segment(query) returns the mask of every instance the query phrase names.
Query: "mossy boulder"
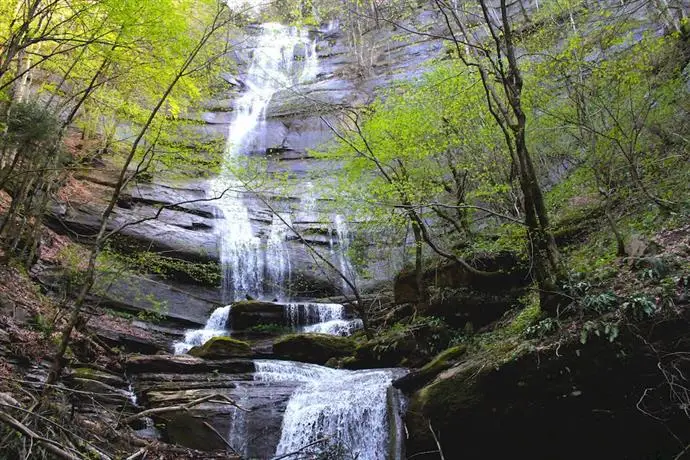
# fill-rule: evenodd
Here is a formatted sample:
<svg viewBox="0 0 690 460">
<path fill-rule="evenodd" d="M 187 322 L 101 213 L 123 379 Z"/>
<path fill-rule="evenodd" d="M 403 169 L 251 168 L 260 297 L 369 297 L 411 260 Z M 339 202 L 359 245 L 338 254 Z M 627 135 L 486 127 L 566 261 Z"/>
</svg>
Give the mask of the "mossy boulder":
<svg viewBox="0 0 690 460">
<path fill-rule="evenodd" d="M 278 339 L 273 345 L 273 352 L 278 358 L 323 365 L 332 358 L 336 358 L 349 356 L 354 353 L 356 346 L 354 341 L 350 338 L 323 334 L 310 333 L 308 334 L 291 334 Z"/>
<path fill-rule="evenodd" d="M 285 325 L 285 319 L 284 306 L 278 303 L 252 300 L 247 300 L 234 303 L 230 311 L 230 319 L 229 323 L 233 330 L 245 330 L 259 326 L 276 325 Z"/>
<path fill-rule="evenodd" d="M 432 360 L 421 368 L 411 372 L 399 379 L 393 382 L 394 386 L 406 392 L 412 391 L 421 387 L 425 384 L 429 382 L 439 374 L 451 367 L 467 354 L 467 348 L 465 345 L 458 345 L 447 349 L 440 353 Z"/>
<path fill-rule="evenodd" d="M 234 357 L 246 357 L 253 354 L 251 347 L 247 342 L 242 341 L 228 337 L 214 337 L 206 342 L 204 345 L 194 347 L 188 351 L 188 354 L 199 358 L 210 359 L 224 359 Z"/>
<path fill-rule="evenodd" d="M 395 324 L 388 330 L 378 335 L 375 339 L 359 344 L 354 354 L 355 359 L 344 362 L 342 366 L 352 369 L 358 369 L 382 367 L 403 367 L 414 368 L 422 366 L 429 361 L 437 354 L 448 347 L 451 337 L 451 332 L 443 320 L 433 317 L 419 317 L 413 321 L 400 322 Z"/>
</svg>

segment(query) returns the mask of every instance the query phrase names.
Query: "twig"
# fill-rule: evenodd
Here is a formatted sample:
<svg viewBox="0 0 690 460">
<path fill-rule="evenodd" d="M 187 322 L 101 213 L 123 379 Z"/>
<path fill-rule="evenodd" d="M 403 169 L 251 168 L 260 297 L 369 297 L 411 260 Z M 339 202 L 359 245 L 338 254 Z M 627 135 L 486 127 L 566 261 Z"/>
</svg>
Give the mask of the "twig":
<svg viewBox="0 0 690 460">
<path fill-rule="evenodd" d="M 138 451 L 126 458 L 125 460 L 135 460 L 146 453 L 148 449 L 148 446 L 142 448 Z"/>
<path fill-rule="evenodd" d="M 328 440 L 329 438 L 325 437 L 317 440 L 311 443 L 304 446 L 297 450 L 277 457 L 273 457 L 272 460 L 279 460 L 293 456 L 298 454 L 308 448 L 320 443 Z"/>
<path fill-rule="evenodd" d="M 212 425 L 205 421 L 204 420 L 203 424 L 217 435 L 232 452 L 238 455 L 240 455 L 224 436 L 215 429 Z"/>
<path fill-rule="evenodd" d="M 688 444 L 679 454 L 675 456 L 673 460 L 680 460 L 686 453 L 690 451 L 690 444 Z"/>
<path fill-rule="evenodd" d="M 50 439 L 42 437 L 5 412 L 0 411 L 0 420 L 4 422 L 25 436 L 42 444 L 45 448 L 47 450 L 61 458 L 68 460 L 82 460 L 83 457 L 75 455 L 61 448 L 59 443 Z"/>
<path fill-rule="evenodd" d="M 193 407 L 206 402 L 223 402 L 238 408 L 240 410 L 247 412 L 250 410 L 241 407 L 228 397 L 218 394 L 211 394 L 213 395 L 208 395 L 189 402 L 185 404 L 170 406 L 148 409 L 131 416 L 127 417 L 120 421 L 120 424 L 127 424 L 135 420 L 151 415 L 177 411 L 186 411 Z"/>
<path fill-rule="evenodd" d="M 440 442 L 432 426 L 431 421 L 430 419 L 428 422 L 428 426 L 430 431 L 437 446 L 439 455 L 441 460 L 445 460 L 445 459 Z"/>
</svg>

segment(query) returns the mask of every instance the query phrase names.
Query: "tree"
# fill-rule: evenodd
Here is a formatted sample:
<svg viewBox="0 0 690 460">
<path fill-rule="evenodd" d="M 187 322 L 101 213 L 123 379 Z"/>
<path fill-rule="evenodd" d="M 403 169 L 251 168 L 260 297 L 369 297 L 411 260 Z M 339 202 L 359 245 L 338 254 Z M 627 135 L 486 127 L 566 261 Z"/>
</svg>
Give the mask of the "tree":
<svg viewBox="0 0 690 460">
<path fill-rule="evenodd" d="M 552 315 L 557 314 L 560 304 L 559 295 L 562 273 L 560 255 L 551 231 L 549 216 L 542 191 L 527 140 L 527 128 L 528 118 L 523 96 L 524 79 L 518 57 L 516 38 L 513 28 L 512 14 L 506 0 L 500 0 L 498 7 L 494 7 L 486 0 L 479 0 L 481 28 L 487 40 L 478 40 L 480 30 L 470 30 L 475 12 L 464 7 L 454 8 L 443 0 L 432 0 L 444 20 L 448 34 L 455 48 L 455 56 L 467 66 L 478 72 L 485 95 L 488 108 L 503 136 L 522 195 L 522 208 L 524 212 L 534 269 L 534 276 L 539 286 L 542 309 Z"/>
<path fill-rule="evenodd" d="M 199 58 L 203 56 L 202 52 L 207 44 L 217 32 L 232 22 L 232 16 L 228 17 L 228 13 L 224 4 L 213 2 L 214 5 L 207 4 L 207 8 L 211 9 L 210 21 L 205 27 L 189 37 L 186 50 L 180 50 L 180 66 L 169 76 L 170 80 L 154 106 L 152 107 L 146 120 L 141 126 L 132 144 L 121 168 L 112 194 L 106 207 L 103 211 L 100 219 L 101 223 L 91 250 L 82 286 L 75 300 L 69 320 L 62 333 L 59 345 L 46 384 L 52 384 L 58 380 L 64 365 L 63 358 L 69 344 L 72 332 L 80 320 L 82 308 L 95 279 L 96 273 L 96 262 L 105 242 L 114 233 L 108 232 L 109 219 L 118 201 L 120 194 L 126 186 L 139 171 L 130 172 L 130 166 L 135 164 L 135 159 L 141 152 L 143 142 L 148 131 L 169 102 L 169 98 L 180 82 L 190 75 L 207 65 L 204 61 L 199 62 Z M 149 155 L 149 151 L 144 151 L 143 158 Z M 139 165 L 144 163 L 140 160 Z"/>
</svg>

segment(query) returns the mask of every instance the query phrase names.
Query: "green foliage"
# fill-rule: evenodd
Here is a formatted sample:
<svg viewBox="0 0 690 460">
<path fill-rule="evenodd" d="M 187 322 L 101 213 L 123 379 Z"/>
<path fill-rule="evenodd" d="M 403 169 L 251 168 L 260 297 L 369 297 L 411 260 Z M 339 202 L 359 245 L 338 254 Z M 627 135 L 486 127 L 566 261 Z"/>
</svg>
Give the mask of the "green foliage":
<svg viewBox="0 0 690 460">
<path fill-rule="evenodd" d="M 11 109 L 7 123 L 7 136 L 8 140 L 21 148 L 28 146 L 36 147 L 43 146 L 56 141 L 60 124 L 57 115 L 52 112 L 43 105 L 35 101 L 17 103 Z"/>
<path fill-rule="evenodd" d="M 130 250 L 126 251 L 112 250 L 104 251 L 102 258 L 104 265 L 111 264 L 121 265 L 124 269 L 157 275 L 168 279 L 199 284 L 206 286 L 216 287 L 220 285 L 222 275 L 218 263 L 212 262 L 193 262 L 165 256 L 158 253 L 148 251 L 138 252 Z"/>
<path fill-rule="evenodd" d="M 55 325 L 52 321 L 42 314 L 37 314 L 33 319 L 32 324 L 35 330 L 41 333 L 45 338 L 49 338 L 55 330 Z"/>
<path fill-rule="evenodd" d="M 659 312 L 658 306 L 655 302 L 644 295 L 638 294 L 623 302 L 621 306 L 624 313 L 633 319 L 640 321 L 648 318 Z"/>
<path fill-rule="evenodd" d="M 603 321 L 589 321 L 585 322 L 580 331 L 580 343 L 584 345 L 592 335 L 599 337 L 605 338 L 610 342 L 614 342 L 618 337 L 620 332 L 618 322 Z"/>
<path fill-rule="evenodd" d="M 525 338 L 544 338 L 551 335 L 557 331 L 560 327 L 558 320 L 549 317 L 542 320 L 525 328 L 524 333 Z"/>
<path fill-rule="evenodd" d="M 418 316 L 412 319 L 396 323 L 382 333 L 378 334 L 374 340 L 361 345 L 358 350 L 357 357 L 371 362 L 381 363 L 385 365 L 409 365 L 418 366 L 448 347 L 454 335 L 442 319 L 431 316 Z"/>
</svg>

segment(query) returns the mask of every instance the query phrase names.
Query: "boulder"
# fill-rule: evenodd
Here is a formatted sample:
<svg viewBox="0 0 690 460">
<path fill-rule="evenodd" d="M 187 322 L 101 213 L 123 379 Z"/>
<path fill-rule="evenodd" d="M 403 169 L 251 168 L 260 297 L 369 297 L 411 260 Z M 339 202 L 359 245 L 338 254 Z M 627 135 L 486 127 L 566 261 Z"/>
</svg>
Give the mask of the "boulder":
<svg viewBox="0 0 690 460">
<path fill-rule="evenodd" d="M 352 354 L 355 350 L 355 343 L 351 338 L 321 334 L 311 334 L 291 334 L 283 337 L 274 342 L 273 351 L 276 357 L 290 360 L 316 364 L 325 364 L 329 359 L 348 356 Z"/>
<path fill-rule="evenodd" d="M 418 313 L 442 318 L 450 325 L 460 329 L 469 323 L 476 329 L 486 325 L 502 317 L 504 313 L 515 306 L 518 298 L 522 296 L 529 279 L 523 261 L 515 254 L 508 252 L 502 252 L 495 254 L 474 255 L 471 263 L 476 269 L 491 273 L 487 276 L 472 274 L 457 264 L 448 263 L 426 270 L 423 275 L 423 284 L 427 292 L 428 301 L 418 307 Z M 413 272 L 406 270 L 396 275 L 394 283 L 394 298 L 396 304 L 417 303 L 417 293 L 416 278 Z"/>
<path fill-rule="evenodd" d="M 439 352 L 447 348 L 451 338 L 450 330 L 444 322 L 434 318 L 419 318 L 416 322 L 398 323 L 387 331 L 379 335 L 372 340 L 359 344 L 354 354 L 354 359 L 346 361 L 342 364 L 349 369 L 359 369 L 383 367 L 404 367 L 413 368 L 422 366 Z"/>
<path fill-rule="evenodd" d="M 285 325 L 284 305 L 271 302 L 251 300 L 237 302 L 232 305 L 229 316 L 229 324 L 233 330 L 244 330 L 261 325 L 270 325 L 272 324 Z"/>
<path fill-rule="evenodd" d="M 214 337 L 201 346 L 196 346 L 188 351 L 188 355 L 206 359 L 224 359 L 234 357 L 246 357 L 252 355 L 252 350 L 250 346 L 247 342 L 242 341 L 228 337 Z"/>
<path fill-rule="evenodd" d="M 456 362 L 466 354 L 467 350 L 466 346 L 462 345 L 457 345 L 441 352 L 431 361 L 419 369 L 411 372 L 393 382 L 393 386 L 401 390 L 408 392 L 420 388 L 425 384 L 434 379 L 437 375 L 453 366 Z"/>
<path fill-rule="evenodd" d="M 503 458 L 527 456 L 536 459 L 550 459 L 613 458 L 673 458 L 678 452 L 678 442 L 666 427 L 673 425 L 675 434 L 688 425 L 687 416 L 673 404 L 665 391 L 648 390 L 665 385 L 658 371 L 659 360 L 649 351 L 648 344 L 623 337 L 613 345 L 605 338 L 590 338 L 585 345 L 573 336 L 568 343 L 558 342 L 546 347 L 526 347 L 517 355 L 496 360 L 485 356 L 470 356 L 441 373 L 410 396 L 406 419 L 409 435 L 406 447 L 407 455 L 422 458 L 433 458 L 418 454 L 439 448 L 429 428 L 432 427 L 446 458 Z M 422 382 L 410 382 L 413 377 L 396 381 L 395 385 L 410 391 Z M 650 416 L 650 409 L 657 417 L 664 413 L 664 424 Z M 677 346 L 677 342 L 663 340 L 667 344 Z"/>
</svg>

